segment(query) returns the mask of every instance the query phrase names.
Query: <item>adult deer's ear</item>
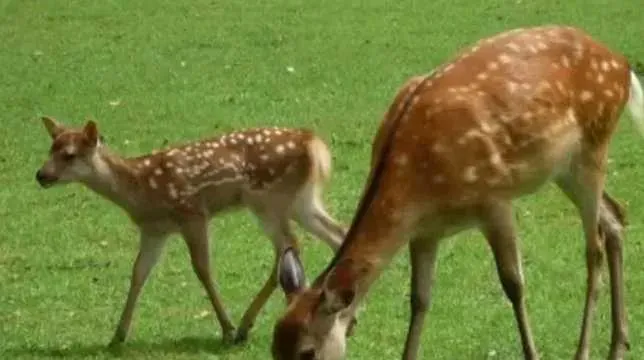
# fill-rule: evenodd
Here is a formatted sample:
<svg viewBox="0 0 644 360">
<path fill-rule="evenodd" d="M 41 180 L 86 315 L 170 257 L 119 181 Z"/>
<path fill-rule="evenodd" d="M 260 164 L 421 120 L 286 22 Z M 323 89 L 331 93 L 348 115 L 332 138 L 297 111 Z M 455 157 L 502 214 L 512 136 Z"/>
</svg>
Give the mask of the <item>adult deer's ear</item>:
<svg viewBox="0 0 644 360">
<path fill-rule="evenodd" d="M 337 264 L 327 275 L 324 281 L 323 288 L 322 297 L 319 305 L 318 310 L 328 314 L 334 314 L 347 308 L 352 304 L 355 298 L 357 290 L 357 279 L 360 269 L 354 265 L 352 261 L 347 260 Z"/>
<path fill-rule="evenodd" d="M 306 287 L 306 278 L 303 266 L 295 249 L 293 248 L 287 248 L 280 256 L 278 268 L 278 277 L 279 283 L 286 296 L 288 304 L 290 302 L 293 296 Z"/>
<path fill-rule="evenodd" d="M 41 119 L 48 133 L 52 139 L 54 139 L 64 131 L 64 127 L 60 124 L 53 118 L 47 116 L 43 116 Z"/>
</svg>

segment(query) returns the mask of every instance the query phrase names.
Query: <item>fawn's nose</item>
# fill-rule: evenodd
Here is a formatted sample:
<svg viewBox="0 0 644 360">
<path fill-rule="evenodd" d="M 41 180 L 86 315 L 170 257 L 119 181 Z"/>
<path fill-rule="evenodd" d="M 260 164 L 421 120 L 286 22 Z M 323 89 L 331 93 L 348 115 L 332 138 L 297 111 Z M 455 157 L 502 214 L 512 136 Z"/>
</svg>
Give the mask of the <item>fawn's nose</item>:
<svg viewBox="0 0 644 360">
<path fill-rule="evenodd" d="M 36 174 L 36 179 L 41 186 L 45 187 L 49 185 L 55 181 L 52 177 L 48 176 L 43 172 L 40 169 Z"/>
</svg>

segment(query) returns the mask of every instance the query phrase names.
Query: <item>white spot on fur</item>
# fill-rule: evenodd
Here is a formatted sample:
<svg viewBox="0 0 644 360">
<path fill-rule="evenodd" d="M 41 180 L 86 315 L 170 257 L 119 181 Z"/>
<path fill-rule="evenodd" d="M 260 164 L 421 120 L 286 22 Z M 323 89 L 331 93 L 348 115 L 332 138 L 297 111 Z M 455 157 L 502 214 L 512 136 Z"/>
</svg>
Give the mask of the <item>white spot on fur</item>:
<svg viewBox="0 0 644 360">
<path fill-rule="evenodd" d="M 593 93 L 592 92 L 587 90 L 583 90 L 580 94 L 580 99 L 582 102 L 586 102 L 590 101 L 593 97 Z"/>
<path fill-rule="evenodd" d="M 508 91 L 511 93 L 515 92 L 518 88 L 518 84 L 516 82 L 512 81 L 508 81 L 506 84 L 507 88 L 508 86 Z"/>
<path fill-rule="evenodd" d="M 507 64 L 511 62 L 511 57 L 508 55 L 504 53 L 501 53 L 498 57 L 499 62 L 504 63 L 502 64 Z"/>
<path fill-rule="evenodd" d="M 466 167 L 464 172 L 463 175 L 463 180 L 468 183 L 472 183 L 476 181 L 478 179 L 477 170 L 475 166 L 469 166 L 467 167 Z"/>
<path fill-rule="evenodd" d="M 569 56 L 563 55 L 561 57 L 561 61 L 562 65 L 566 68 L 569 68 L 570 66 L 570 61 L 568 57 Z"/>
<path fill-rule="evenodd" d="M 149 185 L 152 189 L 157 189 L 158 187 L 158 185 L 154 178 L 152 178 L 152 177 L 148 179 Z"/>
<path fill-rule="evenodd" d="M 291 149 L 295 149 L 296 148 L 296 144 L 292 141 L 288 141 L 287 144 L 287 148 Z"/>
<path fill-rule="evenodd" d="M 604 79 L 605 79 L 604 75 L 600 73 L 598 73 L 596 81 L 600 84 L 604 83 Z"/>
<path fill-rule="evenodd" d="M 557 87 L 560 92 L 565 93 L 565 87 L 563 83 L 557 79 L 556 84 Z"/>
<path fill-rule="evenodd" d="M 161 168 L 157 168 L 154 170 L 154 174 L 158 176 L 162 175 L 163 174 L 163 170 Z"/>
<path fill-rule="evenodd" d="M 510 42 L 506 44 L 507 47 L 516 52 L 520 52 L 521 49 L 520 46 L 513 42 Z"/>
<path fill-rule="evenodd" d="M 482 81 L 488 79 L 489 75 L 485 72 L 482 72 L 477 75 L 477 79 Z"/>
<path fill-rule="evenodd" d="M 275 149 L 276 153 L 280 154 L 284 153 L 284 145 L 280 144 L 275 147 Z"/>
<path fill-rule="evenodd" d="M 173 199 L 177 199 L 178 197 L 177 189 L 175 187 L 172 183 L 168 185 L 168 192 L 169 196 Z"/>
<path fill-rule="evenodd" d="M 398 156 L 397 156 L 395 160 L 396 164 L 400 166 L 405 166 L 407 165 L 409 160 L 407 155 L 406 154 L 402 154 Z"/>
<path fill-rule="evenodd" d="M 532 112 L 528 111 L 521 115 L 522 119 L 526 120 L 527 121 L 532 120 L 534 118 L 534 114 Z"/>
</svg>

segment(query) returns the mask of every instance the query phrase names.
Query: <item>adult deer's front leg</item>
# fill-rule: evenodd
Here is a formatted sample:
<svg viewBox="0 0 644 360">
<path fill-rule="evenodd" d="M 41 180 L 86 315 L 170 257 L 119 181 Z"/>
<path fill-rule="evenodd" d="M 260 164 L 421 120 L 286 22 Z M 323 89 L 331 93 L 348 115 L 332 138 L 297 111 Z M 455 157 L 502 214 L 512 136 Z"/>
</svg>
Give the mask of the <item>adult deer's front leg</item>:
<svg viewBox="0 0 644 360">
<path fill-rule="evenodd" d="M 142 227 L 140 237 L 139 251 L 132 270 L 130 286 L 126 302 L 114 335 L 110 343 L 112 347 L 120 344 L 126 339 L 132 320 L 134 310 L 140 293 L 152 269 L 157 262 L 166 240 L 167 235 L 163 233 L 159 233 Z"/>
<path fill-rule="evenodd" d="M 206 291 L 212 305 L 221 328 L 224 340 L 229 341 L 233 339 L 234 333 L 234 327 L 225 309 L 222 301 L 210 273 L 210 261 L 208 231 L 208 225 L 206 217 L 196 217 L 185 220 L 181 227 L 181 232 L 186 242 L 189 249 L 192 265 L 196 274 Z"/>
<path fill-rule="evenodd" d="M 520 256 L 512 212 L 511 202 L 500 201 L 488 204 L 482 211 L 481 218 L 481 229 L 485 236 L 494 255 L 499 278 L 505 293 L 512 305 L 520 336 L 525 359 L 538 359 L 538 354 L 536 350 L 525 303 L 524 281 Z"/>
<path fill-rule="evenodd" d="M 432 238 L 427 239 L 423 238 L 416 238 L 411 241 L 409 245 L 411 269 L 411 290 L 410 307 L 411 315 L 403 356 L 403 360 L 416 360 L 420 345 L 420 339 L 427 311 L 431 302 L 431 289 L 433 282 L 438 245 L 438 241 Z"/>
</svg>

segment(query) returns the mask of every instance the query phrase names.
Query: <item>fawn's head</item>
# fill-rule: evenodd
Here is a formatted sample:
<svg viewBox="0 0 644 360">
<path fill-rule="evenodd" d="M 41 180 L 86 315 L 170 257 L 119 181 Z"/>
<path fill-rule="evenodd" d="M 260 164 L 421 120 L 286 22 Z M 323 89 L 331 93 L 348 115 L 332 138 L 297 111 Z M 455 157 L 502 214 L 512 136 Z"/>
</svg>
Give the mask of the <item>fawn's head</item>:
<svg viewBox="0 0 644 360">
<path fill-rule="evenodd" d="M 97 127 L 94 121 L 88 121 L 84 127 L 80 129 L 69 128 L 59 123 L 55 120 L 49 117 L 43 117 L 42 120 L 46 129 L 53 141 L 49 151 L 49 157 L 42 166 L 36 173 L 36 179 L 42 187 L 49 187 L 53 185 L 85 180 L 96 172 L 96 150 L 100 143 Z"/>
<path fill-rule="evenodd" d="M 314 285 L 310 288 L 305 286 L 302 281 L 297 281 L 297 276 L 290 275 L 303 273 L 298 267 L 300 263 L 284 255 L 281 260 L 279 281 L 287 297 L 288 307 L 285 313 L 278 321 L 274 328 L 273 339 L 271 350 L 274 360 L 341 360 L 345 358 L 347 329 L 352 319 L 352 314 L 347 311 L 352 305 L 356 294 L 354 282 L 350 276 L 345 276 L 346 271 L 340 271 L 338 267 L 327 274 L 325 279 L 321 285 Z"/>
</svg>

